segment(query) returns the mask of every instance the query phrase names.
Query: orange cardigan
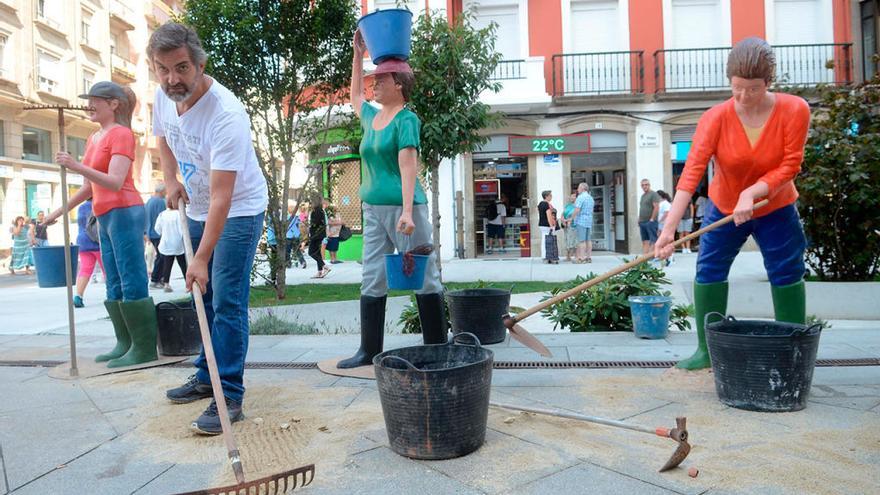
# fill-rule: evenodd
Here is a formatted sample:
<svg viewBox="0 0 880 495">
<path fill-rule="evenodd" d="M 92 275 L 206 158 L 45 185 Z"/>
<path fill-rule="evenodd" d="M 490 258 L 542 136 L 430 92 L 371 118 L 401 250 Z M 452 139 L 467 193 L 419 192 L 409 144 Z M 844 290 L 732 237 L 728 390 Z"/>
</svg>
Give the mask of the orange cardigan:
<svg viewBox="0 0 880 495">
<path fill-rule="evenodd" d="M 715 157 L 714 177 L 709 187 L 709 197 L 721 212 L 727 215 L 732 213 L 737 203 L 741 192 L 759 181 L 765 182 L 769 187 L 769 204 L 755 212 L 755 217 L 760 217 L 795 202 L 798 196 L 793 180 L 800 171 L 810 119 L 809 105 L 801 97 L 776 92 L 776 101 L 754 150 L 735 111 L 733 98 L 711 108 L 700 118 L 684 170 L 677 185 L 678 190 L 694 193 L 705 172 L 710 158 Z"/>
</svg>

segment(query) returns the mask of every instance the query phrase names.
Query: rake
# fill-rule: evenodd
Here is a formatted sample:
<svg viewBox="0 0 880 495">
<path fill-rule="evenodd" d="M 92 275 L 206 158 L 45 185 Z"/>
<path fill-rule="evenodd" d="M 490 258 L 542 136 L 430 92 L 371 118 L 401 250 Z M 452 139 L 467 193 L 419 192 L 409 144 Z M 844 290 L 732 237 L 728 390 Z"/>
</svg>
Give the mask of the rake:
<svg viewBox="0 0 880 495">
<path fill-rule="evenodd" d="M 216 403 L 224 440 L 226 444 L 228 455 L 237 483 L 232 485 L 183 493 L 178 495 L 278 495 L 287 493 L 300 486 L 306 486 L 314 480 L 315 466 L 311 464 L 248 482 L 245 478 L 238 448 L 234 436 L 223 392 L 204 305 L 202 288 L 194 282 L 191 291 L 195 304 L 203 346 L 210 376 L 213 394 Z M 187 217 L 185 211 L 185 201 L 180 197 L 178 206 L 187 262 L 191 264 L 193 257 L 192 241 L 190 237 Z"/>
</svg>

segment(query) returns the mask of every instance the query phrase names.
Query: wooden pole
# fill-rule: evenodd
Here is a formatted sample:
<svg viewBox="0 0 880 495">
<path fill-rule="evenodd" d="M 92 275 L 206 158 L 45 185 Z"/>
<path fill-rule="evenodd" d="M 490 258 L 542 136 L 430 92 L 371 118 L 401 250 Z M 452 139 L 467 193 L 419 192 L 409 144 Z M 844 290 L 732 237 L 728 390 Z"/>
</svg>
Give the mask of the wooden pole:
<svg viewBox="0 0 880 495">
<path fill-rule="evenodd" d="M 69 223 L 70 213 L 68 210 L 68 191 L 66 167 L 60 167 L 62 208 L 64 212 L 62 225 L 63 227 L 65 270 L 69 331 L 71 364 L 70 365 L 70 377 L 77 377 L 78 373 L 76 349 L 75 326 L 73 299 L 73 286 L 71 246 L 70 241 Z M 65 133 L 64 126 L 64 108 L 58 108 L 58 123 L 59 129 L 60 149 L 66 151 Z"/>
</svg>

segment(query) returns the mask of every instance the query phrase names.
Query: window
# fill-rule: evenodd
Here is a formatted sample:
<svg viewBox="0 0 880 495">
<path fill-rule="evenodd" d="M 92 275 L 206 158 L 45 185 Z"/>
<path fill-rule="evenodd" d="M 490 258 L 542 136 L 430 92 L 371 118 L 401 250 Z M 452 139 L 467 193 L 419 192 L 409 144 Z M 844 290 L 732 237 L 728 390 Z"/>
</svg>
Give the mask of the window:
<svg viewBox="0 0 880 495">
<path fill-rule="evenodd" d="M 88 70 L 83 70 L 82 77 L 82 89 L 84 94 L 87 93 L 93 84 L 94 83 L 95 73 Z"/>
<path fill-rule="evenodd" d="M 46 1 L 44 0 L 37 0 L 36 9 L 37 17 L 43 18 L 47 16 L 45 14 L 46 10 Z"/>
<path fill-rule="evenodd" d="M 5 149 L 5 133 L 4 122 L 0 120 L 0 156 L 6 156 Z"/>
<path fill-rule="evenodd" d="M 860 4 L 861 16 L 862 40 L 862 60 L 864 80 L 870 80 L 877 71 L 878 67 L 875 58 L 878 51 L 877 42 L 877 13 L 875 10 L 875 5 L 873 1 L 867 1 Z"/>
<path fill-rule="evenodd" d="M 8 36 L 4 34 L 0 34 L 0 78 L 8 78 L 5 69 L 5 58 L 6 46 L 8 42 Z"/>
<path fill-rule="evenodd" d="M 42 129 L 28 127 L 24 127 L 22 137 L 22 147 L 23 151 L 22 156 L 23 159 L 51 163 L 51 143 L 50 132 Z"/>
<path fill-rule="evenodd" d="M 84 18 L 81 22 L 81 43 L 86 44 L 84 45 L 89 45 L 90 37 L 90 24 L 86 19 L 84 14 Z"/>
<path fill-rule="evenodd" d="M 68 136 L 66 140 L 67 142 L 67 152 L 78 161 L 81 161 L 85 151 L 86 144 L 86 140 L 81 138 L 73 137 Z"/>
<path fill-rule="evenodd" d="M 38 49 L 38 89 L 45 92 L 56 93 L 58 89 L 58 85 L 60 69 L 60 59 L 49 53 Z"/>
<path fill-rule="evenodd" d="M 118 43 L 117 36 L 115 33 L 111 33 L 110 36 L 110 51 L 112 55 L 117 55 L 117 49 Z"/>
</svg>

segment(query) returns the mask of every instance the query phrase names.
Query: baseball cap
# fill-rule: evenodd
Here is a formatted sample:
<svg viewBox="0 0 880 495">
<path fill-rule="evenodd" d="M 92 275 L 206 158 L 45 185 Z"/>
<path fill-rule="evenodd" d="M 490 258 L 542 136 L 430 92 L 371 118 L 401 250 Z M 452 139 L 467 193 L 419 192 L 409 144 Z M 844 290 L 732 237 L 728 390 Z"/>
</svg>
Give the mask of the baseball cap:
<svg viewBox="0 0 880 495">
<path fill-rule="evenodd" d="M 387 73 L 407 73 L 412 74 L 413 72 L 411 66 L 405 61 L 400 59 L 390 58 L 384 60 L 377 65 L 376 69 L 368 74 L 368 76 Z"/>
<path fill-rule="evenodd" d="M 121 86 L 111 81 L 102 81 L 92 85 L 87 94 L 80 94 L 78 98 L 87 99 L 91 97 L 125 99 L 127 98 Z"/>
</svg>

